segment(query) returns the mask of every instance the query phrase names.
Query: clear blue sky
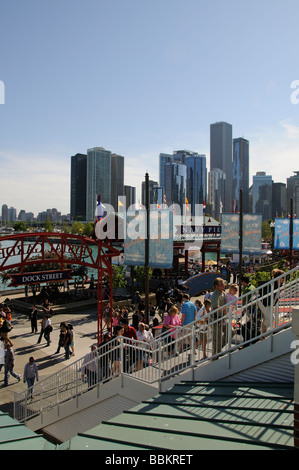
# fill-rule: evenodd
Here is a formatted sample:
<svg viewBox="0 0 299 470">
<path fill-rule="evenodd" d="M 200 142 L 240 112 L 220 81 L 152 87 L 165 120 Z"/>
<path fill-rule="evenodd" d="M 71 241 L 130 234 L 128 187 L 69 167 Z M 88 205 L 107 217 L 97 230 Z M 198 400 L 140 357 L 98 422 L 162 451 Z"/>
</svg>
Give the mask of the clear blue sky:
<svg viewBox="0 0 299 470">
<path fill-rule="evenodd" d="M 0 205 L 5 204 L 36 213 L 54 207 L 64 213 L 69 212 L 70 173 L 70 157 L 78 152 L 85 153 L 90 147 L 101 146 L 125 157 L 125 183 L 137 186 L 138 193 L 145 173 L 149 172 L 150 178 L 158 180 L 159 153 L 187 149 L 207 155 L 207 165 L 209 170 L 209 136 L 210 124 L 217 121 L 227 121 L 233 125 L 233 137 L 245 136 L 250 142 L 250 184 L 256 171 L 266 171 L 277 182 L 283 182 L 299 168 L 299 104 L 291 103 L 291 82 L 299 79 L 298 54 L 299 32 L 299 0 L 20 0 L 0 0 L 0 80 L 5 86 L 5 103 L 0 105 Z"/>
</svg>

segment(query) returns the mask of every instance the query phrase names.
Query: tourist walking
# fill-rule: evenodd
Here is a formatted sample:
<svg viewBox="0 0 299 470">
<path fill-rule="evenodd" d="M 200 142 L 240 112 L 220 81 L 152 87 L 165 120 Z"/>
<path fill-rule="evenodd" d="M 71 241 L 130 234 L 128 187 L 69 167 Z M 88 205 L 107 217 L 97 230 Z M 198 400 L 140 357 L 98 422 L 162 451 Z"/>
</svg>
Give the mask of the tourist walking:
<svg viewBox="0 0 299 470">
<path fill-rule="evenodd" d="M 213 356 L 219 353 L 225 344 L 226 338 L 226 320 L 223 309 L 217 310 L 226 304 L 225 292 L 225 283 L 223 279 L 219 277 L 215 279 L 213 285 L 214 291 L 211 297 L 211 308 L 213 312 L 212 321 L 212 352 Z"/>
<path fill-rule="evenodd" d="M 179 339 L 180 332 L 181 320 L 178 314 L 179 311 L 177 307 L 173 305 L 170 309 L 164 320 L 163 324 L 163 328 L 167 334 L 170 333 L 173 333 L 168 335 L 168 355 L 169 355 L 173 352 L 175 345 L 175 341 L 178 337 Z M 178 351 L 177 350 L 178 353 L 181 349 L 181 341 L 180 343 L 180 347 Z"/>
<path fill-rule="evenodd" d="M 45 330 L 45 326 L 47 318 L 47 317 L 45 314 L 43 318 L 40 322 L 41 326 L 40 333 L 37 343 L 38 344 L 42 343 L 41 342 L 42 337 L 44 334 Z"/>
<path fill-rule="evenodd" d="M 86 375 L 87 382 L 88 384 L 88 388 L 92 388 L 98 381 L 98 358 L 97 347 L 95 344 L 91 346 L 91 351 L 84 357 L 81 371 L 82 377 L 83 379 Z"/>
<path fill-rule="evenodd" d="M 75 356 L 75 336 L 73 326 L 72 324 L 68 324 L 68 326 L 70 334 L 70 354 L 73 356 Z"/>
<path fill-rule="evenodd" d="M 10 323 L 7 319 L 5 314 L 3 311 L 3 309 L 1 309 L 0 314 L 0 337 L 4 342 L 9 343 L 12 348 L 13 344 L 8 335 L 8 334 L 12 329 L 12 327 Z"/>
<path fill-rule="evenodd" d="M 240 278 L 242 289 L 242 294 L 243 298 L 242 301 L 243 313 L 242 311 L 241 327 L 242 335 L 245 342 L 252 339 L 257 336 L 261 333 L 261 313 L 258 309 L 258 303 L 256 299 L 256 294 L 254 285 L 252 284 L 248 275 L 244 274 Z M 247 343 L 247 347 L 250 343 Z"/>
<path fill-rule="evenodd" d="M 35 380 L 38 381 L 38 368 L 36 363 L 35 362 L 33 357 L 29 357 L 29 362 L 25 365 L 24 369 L 23 378 L 23 382 L 25 383 L 27 382 L 28 389 L 28 393 L 30 398 L 34 398 L 34 386 Z"/>
<path fill-rule="evenodd" d="M 15 355 L 13 350 L 9 342 L 7 342 L 6 345 L 5 359 L 4 368 L 4 386 L 8 386 L 9 384 L 9 379 L 10 375 L 11 375 L 16 378 L 19 382 L 21 378 L 22 377 L 18 374 L 14 372 L 15 360 Z"/>
<path fill-rule="evenodd" d="M 44 337 L 45 338 L 47 342 L 47 346 L 50 346 L 51 341 L 50 337 L 51 331 L 52 333 L 53 328 L 51 324 L 51 320 L 49 316 L 46 316 L 45 328 Z"/>
<path fill-rule="evenodd" d="M 37 321 L 37 316 L 38 312 L 36 307 L 35 304 L 32 307 L 32 309 L 29 314 L 29 318 L 31 323 L 31 333 L 36 333 L 38 332 Z"/>
<path fill-rule="evenodd" d="M 190 299 L 190 298 L 189 294 L 184 294 L 182 299 L 183 303 L 181 309 L 181 324 L 185 327 L 183 333 L 185 337 L 185 338 L 182 343 L 188 344 L 191 346 L 191 338 L 190 333 L 186 338 L 186 334 L 188 330 L 187 326 L 191 323 L 194 322 L 196 313 L 197 313 L 197 309 L 195 305 Z M 182 345 L 184 348 L 184 344 Z"/>
<path fill-rule="evenodd" d="M 208 322 L 209 315 L 211 311 L 211 300 L 209 299 L 205 299 L 204 301 L 204 305 L 199 309 L 196 315 L 196 321 L 198 321 L 200 326 L 199 330 L 200 344 L 202 345 L 203 355 L 202 359 L 203 359 L 207 358 L 207 354 L 206 350 L 207 344 Z"/>
</svg>

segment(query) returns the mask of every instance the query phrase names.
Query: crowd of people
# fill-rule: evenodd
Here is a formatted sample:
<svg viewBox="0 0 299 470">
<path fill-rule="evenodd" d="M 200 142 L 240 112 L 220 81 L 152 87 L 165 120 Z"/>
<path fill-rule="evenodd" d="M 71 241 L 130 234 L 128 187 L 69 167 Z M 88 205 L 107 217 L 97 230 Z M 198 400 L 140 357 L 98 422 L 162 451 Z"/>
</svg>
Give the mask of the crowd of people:
<svg viewBox="0 0 299 470">
<path fill-rule="evenodd" d="M 94 365 L 93 357 L 97 356 L 98 361 L 97 345 L 93 345 L 90 352 L 86 355 L 82 369 L 82 375 L 86 377 L 89 385 L 99 381 L 99 377 L 108 379 L 112 375 L 117 375 L 122 370 L 130 372 L 139 370 L 152 362 L 151 348 L 154 338 L 155 327 L 165 338 L 165 350 L 168 357 L 179 354 L 188 345 L 194 344 L 197 353 L 201 352 L 201 359 L 208 358 L 207 350 L 209 325 L 214 322 L 212 334 L 212 356 L 216 356 L 225 345 L 227 338 L 227 321 L 217 323 L 218 315 L 214 312 L 229 303 L 236 302 L 239 295 L 239 285 L 235 283 L 228 284 L 222 277 L 217 277 L 214 282 L 213 289 L 193 302 L 182 286 L 178 285 L 166 292 L 158 289 L 156 293 L 156 302 L 149 303 L 147 316 L 145 312 L 145 304 L 143 298 L 137 290 L 130 305 L 112 308 L 112 318 L 110 305 L 106 304 L 106 309 L 103 313 L 109 327 L 102 340 L 102 351 L 109 351 L 113 340 L 113 357 L 107 353 L 102 356 L 100 368 Z M 5 357 L 4 364 L 0 366 L 0 371 L 4 365 L 5 376 L 4 384 L 8 385 L 10 375 L 19 381 L 22 377 L 14 372 L 15 355 L 13 349 L 13 344 L 10 338 L 11 325 L 11 312 L 8 306 L 0 306 L 0 336 L 5 348 Z M 31 333 L 38 335 L 37 345 L 44 339 L 48 347 L 51 342 L 51 333 L 53 329 L 51 322 L 52 311 L 47 298 L 42 305 L 43 317 L 38 326 L 38 307 L 33 304 L 28 318 L 30 322 Z M 59 354 L 62 348 L 66 360 L 75 355 L 75 340 L 73 324 L 66 322 L 61 322 L 57 347 L 55 354 Z M 258 303 L 261 322 L 261 332 L 265 333 L 271 325 L 272 318 L 269 297 L 268 292 Z M 31 388 L 38 377 L 37 364 L 31 356 L 24 370 L 23 379 Z M 242 294 L 250 293 L 255 287 L 250 283 L 250 277 L 246 274 L 241 277 Z M 188 326 L 195 321 L 198 333 L 195 340 L 187 336 Z M 128 346 L 124 355 L 120 346 L 128 338 L 139 342 L 135 348 Z M 243 338 L 248 337 L 246 331 L 247 325 L 244 321 L 240 328 Z M 284 271 L 276 270 L 271 273 L 273 278 L 281 275 Z M 279 293 L 275 295 L 274 304 L 277 302 Z M 245 304 L 242 312 L 246 313 Z M 179 339 L 184 336 L 184 342 Z"/>
<path fill-rule="evenodd" d="M 114 339 L 120 344 L 120 338 L 129 338 L 145 342 L 144 346 L 139 343 L 133 353 L 133 348 L 128 348 L 130 355 L 123 358 L 126 362 L 124 370 L 138 371 L 145 365 L 150 364 L 150 356 L 151 344 L 154 338 L 153 331 L 154 327 L 162 324 L 161 334 L 165 336 L 167 342 L 166 349 L 168 356 L 177 355 L 184 350 L 185 343 L 190 347 L 192 340 L 188 336 L 188 326 L 195 321 L 199 332 L 195 339 L 194 344 L 197 353 L 202 352 L 202 360 L 207 358 L 208 331 L 210 326 L 213 325 L 211 329 L 212 356 L 216 358 L 226 343 L 228 338 L 227 331 L 228 323 L 226 315 L 228 311 L 225 306 L 230 304 L 237 313 L 237 301 L 240 293 L 238 284 L 234 283 L 228 284 L 222 277 L 217 277 L 214 282 L 213 289 L 193 302 L 187 293 L 179 288 L 174 288 L 164 296 L 160 296 L 159 301 L 156 305 L 149 303 L 148 323 L 146 319 L 144 302 L 138 291 L 132 301 L 131 308 L 127 307 L 115 308 L 112 314 L 112 336 L 108 331 L 101 346 L 108 345 Z M 244 320 L 234 323 L 240 327 L 239 333 L 244 341 L 253 336 L 265 332 L 270 327 L 273 320 L 273 311 L 271 317 L 269 291 L 265 296 L 262 292 L 262 298 L 250 307 L 250 313 L 255 315 L 255 319 L 249 317 L 248 310 L 245 305 L 238 306 L 238 312 Z M 105 377 L 121 370 L 121 354 L 115 353 L 115 359 L 103 368 Z M 248 294 L 256 288 L 251 283 L 249 274 L 244 274 L 240 279 L 242 288 L 240 294 Z M 249 328 L 253 329 L 253 324 L 259 317 L 261 326 L 258 331 L 248 333 Z M 285 272 L 281 270 L 273 270 L 272 277 L 276 278 Z M 277 290 L 274 300 L 274 306 L 278 299 L 279 293 Z M 243 301 L 250 302 L 251 298 L 245 297 Z M 184 336 L 184 343 L 180 338 Z"/>
</svg>

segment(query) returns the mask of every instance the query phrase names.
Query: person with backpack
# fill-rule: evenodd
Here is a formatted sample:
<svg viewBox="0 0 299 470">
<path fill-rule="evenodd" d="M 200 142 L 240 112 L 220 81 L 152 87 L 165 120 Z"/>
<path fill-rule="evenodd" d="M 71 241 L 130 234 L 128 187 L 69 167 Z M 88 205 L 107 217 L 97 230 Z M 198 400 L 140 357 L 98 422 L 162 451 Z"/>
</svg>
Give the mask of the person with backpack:
<svg viewBox="0 0 299 470">
<path fill-rule="evenodd" d="M 10 323 L 7 319 L 4 312 L 3 313 L 3 309 L 1 309 L 0 314 L 0 338 L 4 341 L 8 343 L 12 348 L 13 344 L 8 335 L 8 334 L 12 329 L 12 327 Z"/>
</svg>

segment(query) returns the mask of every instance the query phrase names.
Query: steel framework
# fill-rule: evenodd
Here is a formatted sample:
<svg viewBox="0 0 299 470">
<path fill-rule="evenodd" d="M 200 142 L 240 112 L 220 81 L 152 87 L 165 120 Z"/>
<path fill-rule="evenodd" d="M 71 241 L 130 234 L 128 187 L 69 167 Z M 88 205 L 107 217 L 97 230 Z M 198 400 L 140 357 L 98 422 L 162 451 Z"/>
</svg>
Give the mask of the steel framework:
<svg viewBox="0 0 299 470">
<path fill-rule="evenodd" d="M 102 340 L 103 331 L 106 323 L 107 328 L 111 330 L 112 320 L 112 311 L 113 299 L 112 278 L 113 272 L 111 258 L 117 256 L 121 253 L 108 242 L 104 242 L 86 237 L 76 235 L 61 233 L 37 233 L 23 233 L 5 236 L 0 238 L 1 245 L 0 250 L 0 272 L 20 268 L 20 274 L 23 274 L 25 267 L 41 264 L 51 264 L 55 263 L 60 264 L 62 270 L 65 265 L 79 265 L 95 269 L 97 272 L 97 331 L 98 345 Z M 108 298 L 110 309 L 110 326 L 105 319 L 103 313 L 103 282 L 105 279 L 108 284 Z M 6 241 L 10 242 L 9 246 L 4 246 Z M 47 255 L 50 251 L 52 255 L 51 259 Z M 91 247 L 98 247 L 94 252 Z"/>
</svg>

